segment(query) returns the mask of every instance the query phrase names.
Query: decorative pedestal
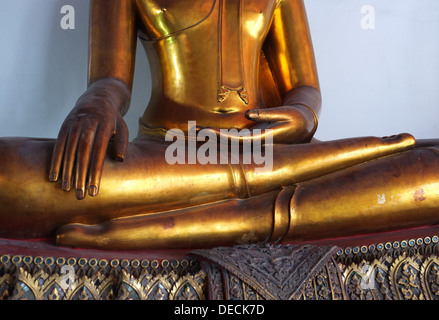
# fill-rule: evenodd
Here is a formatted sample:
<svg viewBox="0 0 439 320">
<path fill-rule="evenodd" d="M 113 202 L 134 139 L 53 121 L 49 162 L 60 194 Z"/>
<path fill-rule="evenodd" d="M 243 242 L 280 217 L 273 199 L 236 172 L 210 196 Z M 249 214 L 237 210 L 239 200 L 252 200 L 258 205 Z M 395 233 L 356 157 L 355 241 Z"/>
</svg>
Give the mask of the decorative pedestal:
<svg viewBox="0 0 439 320">
<path fill-rule="evenodd" d="M 314 244 L 288 245 L 254 245 L 187 252 L 172 251 L 166 252 L 108 252 L 57 248 L 45 242 L 0 240 L 0 300 L 196 300 L 263 300 L 267 299 L 294 300 L 378 300 L 439 299 L 439 236 L 433 235 L 394 241 L 378 242 L 367 245 L 356 245 L 339 248 L 335 246 L 318 246 Z"/>
</svg>

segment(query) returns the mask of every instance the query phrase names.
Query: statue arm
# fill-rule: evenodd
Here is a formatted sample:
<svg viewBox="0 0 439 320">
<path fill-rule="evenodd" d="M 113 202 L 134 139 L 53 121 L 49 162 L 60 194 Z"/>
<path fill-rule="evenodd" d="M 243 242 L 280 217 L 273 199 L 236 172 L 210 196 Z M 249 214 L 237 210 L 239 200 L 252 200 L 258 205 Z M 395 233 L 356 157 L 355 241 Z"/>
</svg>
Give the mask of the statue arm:
<svg viewBox="0 0 439 320">
<path fill-rule="evenodd" d="M 90 6 L 89 47 L 89 58 L 88 85 L 100 80 L 109 78 L 120 80 L 131 90 L 133 79 L 137 38 L 136 17 L 134 1 L 130 0 L 111 0 L 111 6 L 107 0 L 92 0 Z"/>
<path fill-rule="evenodd" d="M 89 195 L 96 196 L 99 190 L 104 160 L 109 146 L 116 160 L 122 161 L 128 145 L 128 129 L 122 117 L 127 112 L 130 102 L 133 77 L 136 43 L 136 27 L 134 3 L 132 0 L 112 0 L 110 5 L 109 0 L 91 0 L 90 12 L 89 57 L 88 88 L 78 100 L 75 106 L 66 118 L 60 129 L 53 153 L 49 176 L 49 181 L 56 181 L 61 177 L 63 190 L 68 191 L 74 187 L 77 199 L 83 199 L 88 191 Z"/>
<path fill-rule="evenodd" d="M 273 19 L 271 27 L 264 44 L 263 50 L 268 62 L 279 95 L 283 105 L 267 109 L 251 110 L 247 111 L 247 117 L 256 121 L 263 122 L 275 122 L 274 133 L 275 142 L 286 143 L 293 143 L 309 141 L 312 137 L 316 129 L 321 106 L 321 96 L 317 71 L 304 3 L 300 0 L 279 0 Z"/>
<path fill-rule="evenodd" d="M 307 17 L 303 0 L 280 0 L 273 19 L 272 25 L 263 48 L 268 61 L 279 93 L 284 104 L 307 103 L 317 115 L 320 113 L 321 103 L 320 89 L 312 42 L 308 25 Z M 301 93 L 301 91 L 308 92 L 308 94 Z"/>
</svg>

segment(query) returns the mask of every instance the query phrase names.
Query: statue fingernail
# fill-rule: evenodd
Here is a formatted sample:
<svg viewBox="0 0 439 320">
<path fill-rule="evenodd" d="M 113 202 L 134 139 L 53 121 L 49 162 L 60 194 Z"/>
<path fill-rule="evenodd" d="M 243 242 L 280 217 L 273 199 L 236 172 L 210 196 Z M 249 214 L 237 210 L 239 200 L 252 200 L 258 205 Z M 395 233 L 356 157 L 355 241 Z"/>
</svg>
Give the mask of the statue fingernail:
<svg viewBox="0 0 439 320">
<path fill-rule="evenodd" d="M 248 110 L 247 113 L 247 117 L 253 119 L 255 119 L 259 117 L 259 113 L 258 110 Z"/>
<path fill-rule="evenodd" d="M 62 189 L 66 191 L 69 191 L 70 189 L 70 185 L 69 181 L 64 181 L 62 185 Z"/>
<path fill-rule="evenodd" d="M 52 181 L 56 181 L 57 179 L 57 173 L 55 172 L 51 172 L 49 175 L 49 180 Z"/>
<path fill-rule="evenodd" d="M 96 196 L 98 192 L 98 188 L 95 186 L 90 186 L 89 189 L 89 195 L 92 196 Z"/>
<path fill-rule="evenodd" d="M 76 189 L 76 198 L 79 199 L 83 199 L 84 197 L 84 193 L 82 189 Z"/>
</svg>

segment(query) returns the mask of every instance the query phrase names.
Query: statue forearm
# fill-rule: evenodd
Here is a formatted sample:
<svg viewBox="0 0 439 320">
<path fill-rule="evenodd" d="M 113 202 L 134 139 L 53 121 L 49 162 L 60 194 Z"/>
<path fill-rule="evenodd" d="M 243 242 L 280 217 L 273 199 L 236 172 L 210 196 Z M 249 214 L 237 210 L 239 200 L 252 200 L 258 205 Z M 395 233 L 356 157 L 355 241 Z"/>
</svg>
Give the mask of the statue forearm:
<svg viewBox="0 0 439 320">
<path fill-rule="evenodd" d="M 304 4 L 302 0 L 282 0 L 276 10 L 271 28 L 264 45 L 264 52 L 267 58 L 282 100 L 288 99 L 292 94 L 291 92 L 296 92 L 292 95 L 297 95 L 295 88 L 302 92 L 304 86 L 314 88 L 318 93 L 319 87 L 319 82 L 312 41 Z M 320 107 L 318 102 L 318 107 L 313 110 L 318 114 Z M 316 97 L 319 103 L 320 96 L 320 92 Z"/>
<path fill-rule="evenodd" d="M 308 132 L 307 138 L 304 140 L 306 141 L 310 140 L 314 135 L 317 129 L 318 125 L 318 116 L 320 112 L 321 104 L 321 95 L 319 90 L 315 88 L 306 86 L 304 87 L 299 87 L 291 90 L 286 94 L 284 99 L 282 103 L 285 106 L 292 106 L 296 108 L 300 109 L 303 115 L 306 119 L 304 122 Z"/>
<path fill-rule="evenodd" d="M 83 104 L 85 103 L 90 104 L 94 104 L 98 105 L 102 103 L 102 101 L 106 101 L 112 105 L 119 113 L 122 117 L 125 115 L 129 108 L 131 97 L 131 91 L 126 83 L 117 79 L 111 78 L 104 79 L 100 79 L 90 84 L 87 90 L 78 100 L 77 105 Z"/>
<path fill-rule="evenodd" d="M 113 0 L 110 6 L 106 0 L 92 0 L 90 6 L 89 57 L 88 85 L 103 78 L 113 78 L 124 82 L 131 91 L 135 60 L 135 53 L 137 41 L 137 31 L 135 17 L 135 10 L 133 1 L 127 0 Z"/>
<path fill-rule="evenodd" d="M 315 88 L 307 86 L 303 86 L 305 87 L 300 87 L 293 89 L 288 92 L 283 100 L 282 104 L 286 106 L 291 105 L 303 104 L 311 108 L 312 108 L 317 117 L 320 113 L 321 107 L 322 102 L 321 95 L 319 90 Z"/>
</svg>

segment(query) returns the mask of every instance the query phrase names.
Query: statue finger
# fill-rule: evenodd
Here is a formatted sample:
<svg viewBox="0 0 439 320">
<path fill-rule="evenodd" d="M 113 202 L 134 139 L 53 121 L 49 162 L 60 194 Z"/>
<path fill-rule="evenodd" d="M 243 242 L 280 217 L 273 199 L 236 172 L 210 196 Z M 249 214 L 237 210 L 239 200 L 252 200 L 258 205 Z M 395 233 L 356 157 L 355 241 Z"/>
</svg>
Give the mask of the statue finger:
<svg viewBox="0 0 439 320">
<path fill-rule="evenodd" d="M 91 157 L 92 147 L 94 142 L 94 138 L 97 125 L 85 128 L 84 129 L 81 138 L 78 145 L 76 165 L 75 187 L 77 199 L 81 200 L 86 196 L 87 178 L 88 171 Z"/>
<path fill-rule="evenodd" d="M 99 190 L 102 173 L 103 167 L 108 146 L 110 139 L 112 133 L 106 128 L 98 128 L 95 138 L 90 166 L 89 175 L 89 196 L 95 196 L 98 194 Z"/>
<path fill-rule="evenodd" d="M 49 180 L 53 182 L 58 181 L 59 173 L 61 169 L 61 165 L 63 158 L 65 147 L 69 132 L 69 127 L 65 126 L 62 126 L 59 132 L 55 145 L 52 156 L 49 174 Z"/>
<path fill-rule="evenodd" d="M 123 161 L 123 160 L 125 156 L 128 145 L 129 135 L 129 131 L 125 121 L 122 120 L 118 121 L 116 127 L 116 131 L 113 138 L 114 138 L 113 143 L 112 149 L 114 156 L 117 161 Z"/>
<path fill-rule="evenodd" d="M 253 109 L 247 110 L 245 114 L 248 119 L 256 121 L 271 122 L 291 121 L 292 118 L 290 114 L 289 110 L 281 108 L 268 108 L 264 109 Z"/>
<path fill-rule="evenodd" d="M 72 183 L 72 178 L 73 178 L 72 174 L 75 161 L 78 141 L 82 130 L 82 123 L 74 123 L 70 129 L 65 150 L 63 161 L 62 189 L 66 191 L 70 191 Z"/>
</svg>

